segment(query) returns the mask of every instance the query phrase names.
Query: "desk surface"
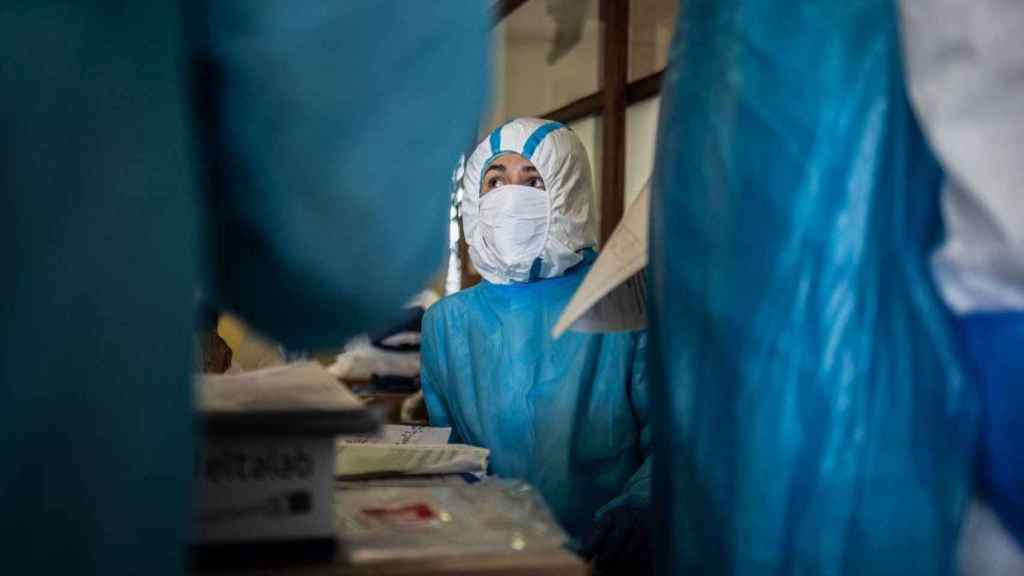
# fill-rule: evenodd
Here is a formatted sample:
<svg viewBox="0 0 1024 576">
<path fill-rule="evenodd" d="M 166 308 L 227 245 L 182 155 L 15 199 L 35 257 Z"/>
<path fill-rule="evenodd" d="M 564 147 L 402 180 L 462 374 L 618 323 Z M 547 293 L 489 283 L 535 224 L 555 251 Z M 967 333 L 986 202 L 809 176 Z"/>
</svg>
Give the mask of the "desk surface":
<svg viewBox="0 0 1024 576">
<path fill-rule="evenodd" d="M 354 567 L 339 563 L 260 569 L 229 573 L 219 572 L 214 576 L 428 576 L 517 576 L 521 575 L 540 576 L 585 576 L 590 573 L 589 566 L 569 552 L 561 549 L 544 552 L 474 555 L 461 557 L 380 564 L 364 567 Z M 215 573 L 204 572 L 202 576 L 211 576 Z"/>
</svg>

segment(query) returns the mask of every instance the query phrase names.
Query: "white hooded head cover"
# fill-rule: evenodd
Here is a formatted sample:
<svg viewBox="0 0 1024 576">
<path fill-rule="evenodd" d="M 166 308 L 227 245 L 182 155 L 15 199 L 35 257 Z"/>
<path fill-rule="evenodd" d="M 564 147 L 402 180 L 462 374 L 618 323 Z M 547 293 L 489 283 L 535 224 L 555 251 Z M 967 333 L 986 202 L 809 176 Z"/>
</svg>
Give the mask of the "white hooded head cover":
<svg viewBox="0 0 1024 576">
<path fill-rule="evenodd" d="M 578 137 L 570 129 L 559 123 L 533 118 L 519 118 L 511 121 L 495 129 L 488 138 L 479 144 L 467 161 L 465 169 L 462 217 L 471 260 L 484 278 L 493 283 L 505 284 L 521 280 L 508 277 L 502 270 L 496 269 L 480 250 L 482 245 L 480 221 L 481 179 L 488 166 L 501 155 L 509 153 L 521 154 L 536 167 L 545 184 L 551 213 L 548 233 L 540 254 L 539 278 L 553 278 L 563 274 L 582 260 L 582 250 L 596 245 L 596 234 L 591 207 L 592 199 L 591 171 L 586 151 Z"/>
</svg>

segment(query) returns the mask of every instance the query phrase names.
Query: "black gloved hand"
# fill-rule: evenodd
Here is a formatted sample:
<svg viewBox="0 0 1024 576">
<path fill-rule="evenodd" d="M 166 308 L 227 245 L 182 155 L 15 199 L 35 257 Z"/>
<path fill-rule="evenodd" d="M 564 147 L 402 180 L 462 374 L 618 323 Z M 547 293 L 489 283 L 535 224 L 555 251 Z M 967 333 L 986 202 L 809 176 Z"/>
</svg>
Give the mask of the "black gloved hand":
<svg viewBox="0 0 1024 576">
<path fill-rule="evenodd" d="M 583 543 L 579 553 L 586 559 L 593 561 L 594 576 L 602 576 L 619 574 L 642 575 L 653 573 L 653 546 L 649 508 L 646 504 L 627 499 L 620 504 L 605 511 Z"/>
</svg>

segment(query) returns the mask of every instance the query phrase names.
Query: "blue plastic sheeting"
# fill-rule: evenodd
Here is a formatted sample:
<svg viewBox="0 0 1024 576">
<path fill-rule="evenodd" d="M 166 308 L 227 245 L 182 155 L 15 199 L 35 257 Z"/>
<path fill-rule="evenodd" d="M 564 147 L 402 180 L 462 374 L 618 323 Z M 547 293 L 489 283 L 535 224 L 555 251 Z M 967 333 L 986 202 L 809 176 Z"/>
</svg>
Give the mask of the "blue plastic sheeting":
<svg viewBox="0 0 1024 576">
<path fill-rule="evenodd" d="M 270 336 L 297 346 L 328 345 L 382 321 L 427 280 L 443 254 L 451 161 L 474 135 L 486 88 L 488 15 L 485 3 L 348 2 L 175 2 L 82 3 L 41 1 L 6 3 L 0 11 L 0 148 L 0 268 L 0 492 L 4 500 L 1 534 L 5 574 L 183 574 L 186 570 L 193 457 L 191 384 L 196 298 L 206 255 L 214 251 L 220 304 L 233 308 Z M 212 178 L 200 181 L 200 159 Z M 197 110 L 193 90 L 203 93 Z"/>
<path fill-rule="evenodd" d="M 488 90 L 488 8 L 470 0 L 443 3 L 351 1 L 317 0 L 297 8 L 291 0 L 254 2 L 235 0 L 210 3 L 198 51 L 203 81 L 204 128 L 211 146 L 208 167 L 217 219 L 213 232 L 218 248 L 212 292 L 221 307 L 239 312 L 252 326 L 294 349 L 338 344 L 359 330 L 384 327 L 401 315 L 401 305 L 441 268 L 447 229 L 452 162 L 475 138 Z"/>
<path fill-rule="evenodd" d="M 666 79 L 653 197 L 650 270 L 652 413 L 656 436 L 655 487 L 661 573 L 764 575 L 787 574 L 951 574 L 956 535 L 967 502 L 978 401 L 962 369 L 950 319 L 931 283 L 926 256 L 941 233 L 937 199 L 942 175 L 909 109 L 903 83 L 895 5 L 888 0 L 775 2 L 760 0 L 693 0 L 682 10 Z"/>
</svg>

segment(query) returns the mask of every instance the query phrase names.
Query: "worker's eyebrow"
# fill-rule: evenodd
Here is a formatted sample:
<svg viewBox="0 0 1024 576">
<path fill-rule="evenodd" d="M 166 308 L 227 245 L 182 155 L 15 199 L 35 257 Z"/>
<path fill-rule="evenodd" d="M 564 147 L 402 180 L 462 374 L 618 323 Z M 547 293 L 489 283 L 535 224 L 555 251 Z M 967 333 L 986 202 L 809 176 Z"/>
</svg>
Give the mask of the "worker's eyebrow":
<svg viewBox="0 0 1024 576">
<path fill-rule="evenodd" d="M 522 167 L 522 172 L 526 172 L 535 173 L 539 174 L 539 170 L 534 166 L 530 165 Z"/>
<path fill-rule="evenodd" d="M 499 164 L 492 164 L 485 171 L 485 175 L 493 170 L 498 172 L 505 173 L 507 170 L 506 166 Z"/>
</svg>

